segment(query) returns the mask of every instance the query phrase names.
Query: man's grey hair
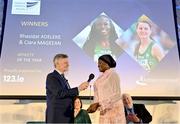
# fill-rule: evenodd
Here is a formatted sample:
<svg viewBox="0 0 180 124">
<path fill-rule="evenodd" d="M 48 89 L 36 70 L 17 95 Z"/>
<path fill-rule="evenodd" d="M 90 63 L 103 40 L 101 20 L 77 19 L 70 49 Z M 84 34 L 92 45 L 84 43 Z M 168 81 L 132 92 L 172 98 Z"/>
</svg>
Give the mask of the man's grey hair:
<svg viewBox="0 0 180 124">
<path fill-rule="evenodd" d="M 53 61 L 54 65 L 54 67 L 56 67 L 56 63 L 57 63 L 59 59 L 68 58 L 68 55 L 64 54 L 56 54 L 54 57 Z"/>
</svg>

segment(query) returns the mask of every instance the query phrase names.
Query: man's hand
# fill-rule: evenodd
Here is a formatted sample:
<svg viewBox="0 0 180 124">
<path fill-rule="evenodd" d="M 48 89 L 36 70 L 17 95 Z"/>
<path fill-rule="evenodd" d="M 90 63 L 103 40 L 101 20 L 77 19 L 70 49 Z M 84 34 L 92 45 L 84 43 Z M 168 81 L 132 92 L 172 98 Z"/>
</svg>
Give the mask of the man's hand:
<svg viewBox="0 0 180 124">
<path fill-rule="evenodd" d="M 128 116 L 127 114 L 127 119 L 130 121 L 138 123 L 136 122 L 140 122 L 140 120 L 137 116 L 136 114 L 129 114 Z"/>
<path fill-rule="evenodd" d="M 78 88 L 79 91 L 82 91 L 88 88 L 89 84 L 88 82 L 83 82 L 83 84 L 82 82 Z"/>
<path fill-rule="evenodd" d="M 91 104 L 87 110 L 88 113 L 94 113 L 98 108 L 100 106 L 99 103 L 93 103 L 95 104 Z"/>
</svg>

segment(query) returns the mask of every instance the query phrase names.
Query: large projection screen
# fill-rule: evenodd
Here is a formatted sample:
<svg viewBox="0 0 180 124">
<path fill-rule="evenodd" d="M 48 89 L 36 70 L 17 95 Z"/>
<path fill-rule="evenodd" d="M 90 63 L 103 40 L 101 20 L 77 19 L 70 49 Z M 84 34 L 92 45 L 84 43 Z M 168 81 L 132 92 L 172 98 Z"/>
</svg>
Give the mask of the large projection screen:
<svg viewBox="0 0 180 124">
<path fill-rule="evenodd" d="M 2 48 L 0 63 L 0 95 L 45 95 L 45 87 L 46 75 L 54 70 L 52 59 L 56 53 L 64 53 L 69 56 L 70 66 L 69 70 L 66 75 L 72 88 L 79 85 L 82 82 L 87 80 L 90 73 L 94 73 L 97 79 L 99 74 L 97 66 L 97 61 L 98 57 L 104 54 L 111 54 L 115 59 L 117 63 L 116 71 L 118 72 L 121 80 L 121 91 L 129 93 L 135 96 L 180 96 L 180 64 L 178 50 L 178 43 L 176 33 L 172 0 L 22 0 L 8 0 Z M 141 50 L 141 56 L 137 57 L 138 51 L 137 49 L 142 37 L 148 37 L 151 42 L 143 52 Z M 92 87 L 80 94 L 86 96 L 93 95 L 93 89 Z M 149 31 L 140 32 L 141 29 Z M 104 36 L 109 37 L 103 41 Z M 95 80 L 91 81 L 92 86 Z"/>
</svg>

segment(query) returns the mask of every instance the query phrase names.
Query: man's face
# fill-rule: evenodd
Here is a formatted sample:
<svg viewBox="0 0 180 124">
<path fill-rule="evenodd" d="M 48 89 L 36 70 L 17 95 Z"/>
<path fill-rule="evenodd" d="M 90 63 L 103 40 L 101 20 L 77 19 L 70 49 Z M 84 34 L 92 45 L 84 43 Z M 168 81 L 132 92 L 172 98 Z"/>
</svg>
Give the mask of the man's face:
<svg viewBox="0 0 180 124">
<path fill-rule="evenodd" d="M 69 63 L 68 58 L 62 58 L 58 59 L 58 60 L 56 64 L 56 68 L 62 72 L 64 72 L 68 71 L 69 65 Z"/>
<path fill-rule="evenodd" d="M 125 107 L 130 108 L 132 107 L 133 102 L 131 96 L 125 95 L 123 95 L 123 103 Z"/>
</svg>

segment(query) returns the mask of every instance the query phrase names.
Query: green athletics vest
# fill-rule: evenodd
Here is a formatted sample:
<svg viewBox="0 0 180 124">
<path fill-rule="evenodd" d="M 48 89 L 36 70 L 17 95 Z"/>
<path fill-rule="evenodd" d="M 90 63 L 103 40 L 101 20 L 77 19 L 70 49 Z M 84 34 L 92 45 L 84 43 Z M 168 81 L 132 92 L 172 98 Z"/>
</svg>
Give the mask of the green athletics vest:
<svg viewBox="0 0 180 124">
<path fill-rule="evenodd" d="M 97 61 L 99 57 L 105 54 L 109 54 L 113 56 L 114 57 L 116 56 L 112 55 L 112 52 L 110 47 L 106 48 L 103 48 L 101 45 L 97 44 L 94 51 L 94 60 Z"/>
<path fill-rule="evenodd" d="M 142 65 L 145 69 L 145 70 L 149 71 L 155 66 L 158 64 L 158 60 L 152 56 L 151 52 L 152 50 L 152 48 L 154 44 L 154 42 L 152 41 L 147 48 L 143 54 L 142 54 L 138 52 L 137 59 L 141 66 Z"/>
</svg>

